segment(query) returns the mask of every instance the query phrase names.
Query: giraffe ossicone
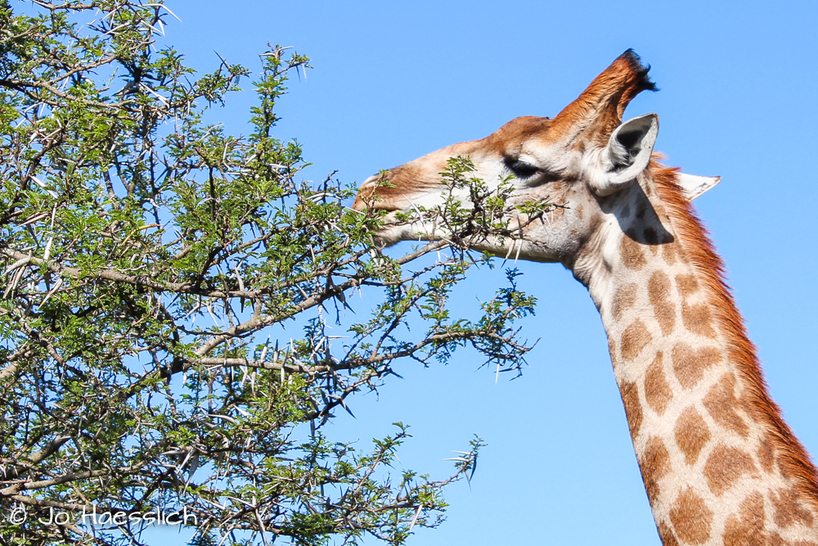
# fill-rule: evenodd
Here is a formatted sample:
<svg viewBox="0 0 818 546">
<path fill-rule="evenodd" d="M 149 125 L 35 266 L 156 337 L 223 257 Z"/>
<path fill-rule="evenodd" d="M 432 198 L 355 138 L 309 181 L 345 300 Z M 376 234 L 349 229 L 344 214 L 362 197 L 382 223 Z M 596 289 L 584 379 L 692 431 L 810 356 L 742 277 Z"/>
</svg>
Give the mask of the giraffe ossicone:
<svg viewBox="0 0 818 546">
<path fill-rule="evenodd" d="M 461 195 L 441 192 L 441 175 L 451 157 L 468 157 L 475 170 L 469 174 L 495 190 L 512 180 L 505 207 L 508 229 L 502 237 L 488 232 L 469 238 L 470 247 L 500 256 L 514 252 L 521 259 L 562 263 L 586 286 L 601 315 L 638 462 L 661 540 L 666 545 L 707 544 L 753 544 L 818 546 L 818 475 L 808 455 L 782 419 L 779 409 L 769 397 L 757 357 L 723 277 L 723 265 L 689 202 L 718 183 L 719 179 L 688 175 L 660 164 L 652 150 L 658 131 L 658 117 L 653 114 L 621 122 L 627 104 L 641 91 L 655 89 L 637 55 L 629 50 L 598 76 L 584 92 L 554 118 L 517 117 L 486 138 L 452 145 L 366 180 L 353 206 L 359 210 L 386 210 L 384 228 L 376 235 L 385 245 L 415 239 L 439 240 L 450 236 L 429 213 L 453 195 L 467 203 L 468 189 Z M 525 203 L 554 203 L 547 218 L 520 212 Z"/>
</svg>

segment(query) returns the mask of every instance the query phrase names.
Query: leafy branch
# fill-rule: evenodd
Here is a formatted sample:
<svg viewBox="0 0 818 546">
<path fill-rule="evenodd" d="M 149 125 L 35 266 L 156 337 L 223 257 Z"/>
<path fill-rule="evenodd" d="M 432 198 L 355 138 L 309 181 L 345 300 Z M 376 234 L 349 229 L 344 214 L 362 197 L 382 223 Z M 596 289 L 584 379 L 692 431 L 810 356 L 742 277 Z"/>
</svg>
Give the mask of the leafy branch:
<svg viewBox="0 0 818 546">
<path fill-rule="evenodd" d="M 217 69 L 200 75 L 184 64 L 184 56 L 164 43 L 164 29 L 174 16 L 161 2 L 136 0 L 36 1 L 29 11 L 18 15 L 7 0 L 0 0 L 0 329 L 0 535 L 7 544 L 141 544 L 144 521 L 130 516 L 185 508 L 196 520 L 179 523 L 196 529 L 196 544 L 254 544 L 286 539 L 294 544 L 327 544 L 335 536 L 352 545 L 367 533 L 391 544 L 403 544 L 416 526 L 438 526 L 445 509 L 442 487 L 472 474 L 480 442 L 458 458 L 452 475 L 439 481 L 407 470 L 397 480 L 387 471 L 408 435 L 406 426 L 367 447 L 327 441 L 323 431 L 339 408 L 349 411 L 353 394 L 377 388 L 402 365 L 446 360 L 455 349 L 469 344 L 499 369 L 519 370 L 530 347 L 519 340 L 514 321 L 532 312 L 534 301 L 517 290 L 513 273 L 472 322 L 451 317 L 446 306 L 452 289 L 476 262 L 465 244 L 431 243 L 394 259 L 373 245 L 373 235 L 383 223 L 381 215 L 348 208 L 356 190 L 331 176 L 319 182 L 304 181 L 301 146 L 275 139 L 276 107 L 291 73 L 309 68 L 308 58 L 273 44 L 261 56 L 258 74 L 219 58 Z M 495 220 L 504 200 L 454 171 L 451 183 L 471 186 L 472 209 L 442 211 L 447 221 L 503 230 Z M 248 115 L 249 136 L 237 137 L 207 122 L 246 79 L 258 98 Z M 53 509 L 77 515 L 90 510 L 124 514 L 125 520 L 110 526 L 47 523 Z M 403 328 L 407 323 L 424 325 L 412 337 Z"/>
</svg>

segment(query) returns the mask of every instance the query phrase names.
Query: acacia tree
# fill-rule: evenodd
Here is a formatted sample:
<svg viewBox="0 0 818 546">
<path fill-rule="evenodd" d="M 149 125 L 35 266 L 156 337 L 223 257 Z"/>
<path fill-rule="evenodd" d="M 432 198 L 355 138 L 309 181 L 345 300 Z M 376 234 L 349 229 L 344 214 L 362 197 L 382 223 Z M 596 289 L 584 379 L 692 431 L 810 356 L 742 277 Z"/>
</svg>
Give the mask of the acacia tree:
<svg viewBox="0 0 818 546">
<path fill-rule="evenodd" d="M 445 361 L 456 347 L 471 345 L 495 365 L 517 370 L 528 347 L 518 341 L 511 321 L 532 311 L 533 301 L 517 290 L 513 280 L 483 305 L 483 316 L 473 321 L 451 318 L 446 308 L 448 293 L 474 261 L 464 237 L 441 258 L 416 261 L 444 244 L 425 245 L 397 258 L 384 255 L 371 240 L 382 219 L 375 211 L 359 212 L 347 208 L 355 190 L 332 177 L 317 183 L 300 180 L 304 162 L 299 145 L 274 138 L 275 103 L 284 92 L 288 73 L 307 68 L 308 58 L 273 46 L 262 55 L 259 74 L 223 60 L 211 73 L 198 74 L 186 66 L 182 55 L 164 44 L 164 27 L 173 14 L 159 2 L 136 0 L 36 0 L 24 13 L 0 0 L 0 388 L 0 544 L 139 544 L 147 515 L 174 512 L 165 522 L 194 528 L 196 544 L 274 543 L 325 544 L 334 538 L 353 544 L 368 533 L 396 545 L 404 542 L 414 526 L 437 526 L 445 507 L 440 488 L 473 472 L 479 440 L 457 462 L 452 475 L 436 481 L 408 470 L 395 477 L 385 472 L 408 433 L 400 424 L 393 435 L 366 445 L 329 442 L 322 431 L 353 393 L 378 388 L 401 362 Z M 452 232 L 470 236 L 478 229 L 494 229 L 503 199 L 469 177 L 468 161 L 452 160 L 448 174 L 449 187 L 469 183 L 474 204 L 447 203 Z M 248 116 L 249 137 L 235 137 L 203 119 L 214 116 L 241 81 L 252 82 L 258 99 Z M 353 291 L 362 291 L 356 322 L 345 322 L 346 337 L 335 337 Z M 409 319 L 422 326 L 414 337 L 400 327 Z M 102 524 L 78 515 L 107 514 Z"/>
</svg>

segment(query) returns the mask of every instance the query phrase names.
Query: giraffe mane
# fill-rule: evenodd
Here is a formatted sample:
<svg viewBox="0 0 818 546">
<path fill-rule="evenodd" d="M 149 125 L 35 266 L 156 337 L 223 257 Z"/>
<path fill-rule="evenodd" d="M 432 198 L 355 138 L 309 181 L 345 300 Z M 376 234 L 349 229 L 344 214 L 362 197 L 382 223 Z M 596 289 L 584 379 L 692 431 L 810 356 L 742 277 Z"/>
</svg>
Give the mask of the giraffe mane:
<svg viewBox="0 0 818 546">
<path fill-rule="evenodd" d="M 813 509 L 818 510 L 818 473 L 807 452 L 783 419 L 780 408 L 770 397 L 754 344 L 749 339 L 743 319 L 737 308 L 729 286 L 726 281 L 724 263 L 716 252 L 708 232 L 696 214 L 689 200 L 684 197 L 681 187 L 677 183 L 678 168 L 668 168 L 653 159 L 649 168 L 657 193 L 666 209 L 673 227 L 688 258 L 699 275 L 699 281 L 703 283 L 719 329 L 727 341 L 728 357 L 736 366 L 745 386 L 748 390 L 750 410 L 763 422 L 768 423 L 768 431 L 774 442 L 776 458 L 783 474 L 791 476 L 796 488 L 807 497 Z"/>
</svg>

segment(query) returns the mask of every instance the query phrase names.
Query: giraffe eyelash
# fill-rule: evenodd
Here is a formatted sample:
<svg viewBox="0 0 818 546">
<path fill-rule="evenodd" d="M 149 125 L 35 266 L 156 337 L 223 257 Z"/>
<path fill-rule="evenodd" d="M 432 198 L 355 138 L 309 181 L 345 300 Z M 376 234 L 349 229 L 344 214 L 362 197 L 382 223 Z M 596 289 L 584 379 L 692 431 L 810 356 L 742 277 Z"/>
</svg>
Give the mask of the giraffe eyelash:
<svg viewBox="0 0 818 546">
<path fill-rule="evenodd" d="M 505 165 L 517 178 L 526 179 L 531 177 L 541 172 L 539 168 L 534 165 L 518 159 L 508 157 L 503 160 Z"/>
</svg>

